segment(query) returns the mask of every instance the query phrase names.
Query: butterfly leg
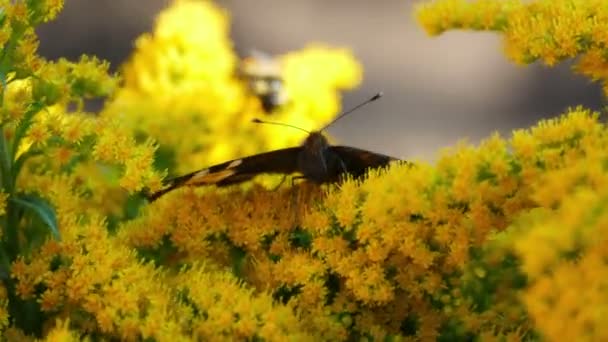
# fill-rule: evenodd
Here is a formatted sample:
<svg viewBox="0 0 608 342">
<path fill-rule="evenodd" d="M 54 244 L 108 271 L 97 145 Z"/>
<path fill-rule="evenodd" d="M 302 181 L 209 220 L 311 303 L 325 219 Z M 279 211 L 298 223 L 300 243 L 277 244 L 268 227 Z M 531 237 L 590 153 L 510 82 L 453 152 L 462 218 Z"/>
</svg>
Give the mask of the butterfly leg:
<svg viewBox="0 0 608 342">
<path fill-rule="evenodd" d="M 292 212 L 293 222 L 292 226 L 295 227 L 299 226 L 300 216 L 299 218 L 300 204 L 299 198 L 300 196 L 300 187 L 295 187 L 295 180 L 300 179 L 306 178 L 302 176 L 295 176 L 291 177 L 290 198 L 291 196 L 290 203 L 290 207 L 292 208 Z"/>
<path fill-rule="evenodd" d="M 287 177 L 287 175 L 284 175 L 278 185 L 273 188 L 272 189 L 273 192 L 278 190 L 285 181 Z M 298 179 L 305 179 L 305 177 L 303 176 L 293 176 L 295 177 L 291 177 L 291 188 L 293 188 L 295 183 L 294 181 Z"/>
<path fill-rule="evenodd" d="M 340 165 L 344 173 L 347 173 L 348 171 L 348 170 L 345 164 L 342 159 L 338 157 L 338 159 L 340 163 Z"/>
<path fill-rule="evenodd" d="M 339 156 L 336 156 L 340 166 L 340 168 L 342 171 L 340 178 L 345 179 L 346 175 L 348 174 L 348 170 L 345 163 L 343 161 Z"/>
</svg>

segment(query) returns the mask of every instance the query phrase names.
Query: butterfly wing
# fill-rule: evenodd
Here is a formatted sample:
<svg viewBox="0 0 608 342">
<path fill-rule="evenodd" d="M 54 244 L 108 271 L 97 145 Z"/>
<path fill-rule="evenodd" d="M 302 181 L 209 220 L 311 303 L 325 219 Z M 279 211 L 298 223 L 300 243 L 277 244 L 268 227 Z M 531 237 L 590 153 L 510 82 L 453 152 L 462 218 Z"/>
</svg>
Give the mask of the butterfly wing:
<svg viewBox="0 0 608 342">
<path fill-rule="evenodd" d="M 293 147 L 254 155 L 247 157 L 233 160 L 216 165 L 181 176 L 172 179 L 168 181 L 168 186 L 161 190 L 148 196 L 149 201 L 153 201 L 164 194 L 174 189 L 184 186 L 197 186 L 210 185 L 223 186 L 240 183 L 248 180 L 257 175 L 265 173 L 286 174 L 290 174 L 298 171 L 298 156 L 301 151 L 301 147 Z"/>
<path fill-rule="evenodd" d="M 398 159 L 385 155 L 347 146 L 330 146 L 329 149 L 338 159 L 338 166 L 339 170 L 338 174 L 338 178 L 341 178 L 345 173 L 351 175 L 355 178 L 361 177 L 369 170 L 387 166 L 392 161 L 397 161 Z"/>
</svg>

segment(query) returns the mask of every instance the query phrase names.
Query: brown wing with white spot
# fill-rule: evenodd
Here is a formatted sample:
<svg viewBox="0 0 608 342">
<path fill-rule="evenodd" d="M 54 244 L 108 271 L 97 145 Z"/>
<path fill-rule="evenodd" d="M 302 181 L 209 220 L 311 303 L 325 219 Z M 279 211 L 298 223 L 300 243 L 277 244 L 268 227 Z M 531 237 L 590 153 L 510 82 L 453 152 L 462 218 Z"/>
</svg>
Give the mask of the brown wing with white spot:
<svg viewBox="0 0 608 342">
<path fill-rule="evenodd" d="M 153 201 L 171 190 L 184 186 L 197 186 L 210 185 L 223 186 L 240 183 L 248 180 L 257 175 L 266 173 L 285 174 L 290 174 L 299 171 L 297 160 L 302 147 L 296 147 L 272 151 L 230 161 L 216 165 L 168 180 L 167 187 L 155 193 L 148 195 L 149 201 Z"/>
</svg>

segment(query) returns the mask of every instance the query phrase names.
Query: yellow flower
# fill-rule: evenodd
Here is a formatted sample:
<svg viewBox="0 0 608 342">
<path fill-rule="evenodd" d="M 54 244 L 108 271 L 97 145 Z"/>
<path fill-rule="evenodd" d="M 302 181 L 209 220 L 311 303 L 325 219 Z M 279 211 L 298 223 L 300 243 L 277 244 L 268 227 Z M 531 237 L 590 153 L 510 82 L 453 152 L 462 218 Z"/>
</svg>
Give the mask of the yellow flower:
<svg viewBox="0 0 608 342">
<path fill-rule="evenodd" d="M 425 3 L 421 3 L 417 9 L 416 16 L 420 23 L 427 32 L 432 35 L 436 35 L 453 28 L 469 28 L 479 30 L 501 30 L 505 25 L 505 16 L 519 5 L 519 1 L 509 0 L 505 1 L 485 0 L 471 2 L 464 0 L 442 0 Z"/>
<path fill-rule="evenodd" d="M 33 125 L 28 132 L 28 137 L 32 144 L 35 144 L 39 146 L 43 146 L 47 143 L 46 142 L 51 136 L 50 132 L 48 131 L 47 127 L 46 127 L 42 125 Z"/>
<path fill-rule="evenodd" d="M 55 327 L 50 330 L 44 339 L 44 341 L 51 342 L 63 342 L 80 341 L 81 339 L 78 332 L 70 330 L 70 322 L 69 318 L 64 321 L 57 319 Z"/>
<path fill-rule="evenodd" d="M 226 273 L 201 264 L 195 264 L 190 268 L 180 273 L 176 283 L 183 294 L 182 299 L 197 312 L 192 323 L 193 337 L 200 339 L 213 339 L 230 336 L 234 338 L 249 338 L 256 336 L 272 341 L 279 341 L 286 338 L 299 340 L 313 338 L 314 334 L 308 334 L 289 307 L 273 304 L 269 294 L 252 294 L 250 290 L 246 289 L 231 276 Z"/>
<path fill-rule="evenodd" d="M 27 5 L 24 3 L 16 3 L 12 5 L 14 6 L 9 6 L 7 9 L 7 13 L 9 17 L 13 20 L 17 22 L 21 22 L 23 23 L 27 22 Z"/>
<path fill-rule="evenodd" d="M 11 142 L 22 134 L 17 127 L 34 116 L 25 139 L 20 141 L 18 158 L 41 152 L 23 164 L 14 193 L 39 193 L 53 206 L 61 240 L 40 239 L 35 217 L 25 213 L 17 222 L 22 255 L 8 261 L 14 287 L 0 288 L 0 327 L 10 337 L 26 335 L 8 324 L 12 298 L 35 300 L 45 313 L 57 313 L 62 320 L 41 322 L 48 340 L 71 340 L 87 334 L 119 340 L 263 339 L 267 340 L 425 339 L 468 336 L 509 339 L 537 334 L 551 338 L 606 340 L 608 333 L 603 325 L 606 308 L 606 243 L 608 180 L 606 169 L 608 134 L 596 114 L 582 108 L 569 109 L 563 116 L 514 133 L 509 141 L 495 134 L 477 146 L 461 144 L 441 156 L 435 165 L 415 162 L 369 173 L 365 179 L 324 186 L 301 184 L 271 192 L 256 183 L 228 189 L 181 189 L 141 208 L 140 196 L 126 194 L 144 188 L 159 189 L 163 175 L 154 166 L 179 173 L 262 150 L 297 145 L 302 133 L 275 127 L 251 126 L 250 119 L 264 115 L 252 102 L 244 81 L 235 74 L 238 61 L 228 36 L 228 15 L 208 1 L 176 1 L 158 18 L 154 33 L 141 36 L 131 60 L 125 67 L 125 82 L 99 115 L 68 111 L 68 105 L 112 93 L 118 83 L 105 62 L 85 56 L 77 62 L 45 62 L 35 55 L 37 43 L 32 27 L 20 33 L 2 27 L 9 39 L 22 38 L 6 57 L 34 76 L 10 72 L 1 114 L 5 126 L 3 137 Z M 603 53 L 606 5 L 599 1 L 482 1 L 446 0 L 423 6 L 419 14 L 427 30 L 434 34 L 454 27 L 504 31 L 508 55 L 519 63 L 540 59 L 549 64 L 584 53 L 579 69 L 594 79 L 605 80 Z M 361 69 L 348 51 L 316 45 L 278 57 L 291 101 L 272 115 L 274 120 L 318 130 L 340 110 L 340 91 L 360 83 Z M 7 3 L 11 23 L 30 24 L 54 17 L 62 2 L 49 0 L 30 4 Z M 9 210 L 7 192 L 0 193 L 0 209 Z"/>
<path fill-rule="evenodd" d="M 327 308 L 339 311 L 360 312 L 368 318 L 382 323 L 390 311 L 402 319 L 418 308 L 405 309 L 399 306 L 408 299 L 415 299 L 421 308 L 432 305 L 426 298 L 435 297 L 438 291 L 456 288 L 450 277 L 466 269 L 473 258 L 470 251 L 481 249 L 496 232 L 506 229 L 516 216 L 538 205 L 556 206 L 584 178 L 578 177 L 582 165 L 593 157 L 597 164 L 602 159 L 591 152 L 606 143 L 603 131 L 595 115 L 577 107 L 559 119 L 541 122 L 530 130 L 517 132 L 509 142 L 495 134 L 478 147 L 462 145 L 442 156 L 437 167 L 421 164 L 410 166 L 394 165 L 386 171 L 371 173 L 364 182 L 349 181 L 311 198 L 300 196 L 306 188 L 302 186 L 271 192 L 253 186 L 249 190 L 183 189 L 155 202 L 145 216 L 124 226 L 119 238 L 134 247 L 163 249 L 162 239 L 188 255 L 184 261 L 197 255 L 231 267 L 238 262 L 243 277 L 259 289 L 278 291 L 302 312 L 302 320 L 308 322 L 320 308 L 314 299 L 326 293 L 336 299 Z M 572 249 L 574 235 L 559 231 L 551 233 L 539 228 L 518 240 L 515 250 L 522 255 L 522 269 L 531 276 L 553 266 L 560 250 Z M 438 314 L 427 310 L 426 325 L 416 333 L 436 336 L 439 322 L 470 304 L 462 295 Z M 370 333 L 398 332 L 391 324 L 368 324 L 358 319 L 352 327 Z M 307 211 L 297 230 L 290 211 L 295 192 L 298 199 L 297 205 Z M 588 166 L 586 170 L 594 184 L 603 184 L 602 171 L 595 166 Z M 228 245 L 239 247 L 236 256 L 220 251 Z M 575 222 L 578 214 L 571 208 L 572 218 L 562 217 L 562 223 Z M 470 324 L 470 329 L 480 333 L 487 326 Z M 494 269 L 483 267 L 487 274 L 482 280 L 494 279 L 490 274 Z M 212 328 L 206 324 L 200 333 L 211 334 Z M 510 327 L 517 318 L 512 318 L 500 326 Z M 325 274 L 331 274 L 332 282 L 321 282 Z M 219 323 L 228 319 L 217 311 Z M 374 311 L 369 308 L 380 307 L 384 310 Z M 495 313 L 488 308 L 488 317 Z"/>
<path fill-rule="evenodd" d="M 603 57 L 606 44 L 606 22 L 608 18 L 608 7 L 605 1 L 599 0 L 536 0 L 532 1 L 508 0 L 487 0 L 470 2 L 463 0 L 440 0 L 421 4 L 417 10 L 417 17 L 420 23 L 429 34 L 435 35 L 451 29 L 498 30 L 504 34 L 505 52 L 508 57 L 519 64 L 528 64 L 540 59 L 547 65 L 552 66 L 565 59 L 583 56 L 575 66 L 575 70 L 606 84 L 605 69 L 600 68 L 606 63 Z"/>
<path fill-rule="evenodd" d="M 347 230 L 351 230 L 357 217 L 358 211 L 357 204 L 360 194 L 357 188 L 357 183 L 351 180 L 340 185 L 339 193 L 337 189 L 329 193 L 329 194 L 325 201 L 326 201 L 327 207 L 335 212 L 335 216 L 339 225 Z"/>
</svg>

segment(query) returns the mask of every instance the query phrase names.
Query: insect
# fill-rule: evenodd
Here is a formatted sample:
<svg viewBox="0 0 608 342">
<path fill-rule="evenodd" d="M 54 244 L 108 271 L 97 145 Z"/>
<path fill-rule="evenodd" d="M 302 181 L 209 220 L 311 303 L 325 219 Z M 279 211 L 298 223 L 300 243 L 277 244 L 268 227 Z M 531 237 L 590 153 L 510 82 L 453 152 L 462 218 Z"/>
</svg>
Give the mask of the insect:
<svg viewBox="0 0 608 342">
<path fill-rule="evenodd" d="M 153 201 L 169 191 L 184 186 L 197 186 L 208 185 L 225 186 L 243 182 L 261 174 L 280 174 L 287 175 L 300 172 L 300 177 L 319 184 L 337 182 L 343 179 L 347 174 L 357 178 L 363 176 L 368 170 L 387 166 L 392 161 L 397 161 L 398 159 L 388 156 L 348 146 L 336 146 L 330 145 L 327 139 L 322 133 L 324 129 L 336 121 L 360 107 L 381 97 L 382 93 L 378 93 L 366 101 L 340 115 L 321 130 L 310 132 L 298 127 L 286 124 L 270 122 L 254 119 L 254 122 L 279 125 L 292 127 L 307 132 L 308 136 L 301 146 L 276 150 L 229 161 L 197 171 L 169 180 L 167 187 L 148 196 L 149 200 Z"/>
<path fill-rule="evenodd" d="M 259 99 L 263 109 L 266 113 L 270 113 L 287 102 L 288 98 L 283 82 L 282 75 L 282 67 L 278 60 L 260 51 L 255 50 L 247 57 L 243 58 L 240 65 L 240 74 L 246 79 L 250 91 Z"/>
</svg>

